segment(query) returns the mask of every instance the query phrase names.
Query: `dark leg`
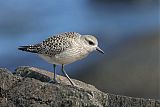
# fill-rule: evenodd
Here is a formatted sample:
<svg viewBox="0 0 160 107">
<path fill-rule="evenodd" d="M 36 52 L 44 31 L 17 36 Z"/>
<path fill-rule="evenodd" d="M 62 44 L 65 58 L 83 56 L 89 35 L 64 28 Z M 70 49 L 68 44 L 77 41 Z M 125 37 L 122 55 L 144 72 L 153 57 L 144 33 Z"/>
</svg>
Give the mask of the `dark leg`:
<svg viewBox="0 0 160 107">
<path fill-rule="evenodd" d="M 75 84 L 70 78 L 67 74 L 64 69 L 64 65 L 62 63 L 62 71 L 65 76 L 66 78 L 67 76 L 67 78 L 74 87 L 75 85 Z"/>
<path fill-rule="evenodd" d="M 57 82 L 56 77 L 56 64 L 53 64 L 54 72 L 54 81 Z"/>
<path fill-rule="evenodd" d="M 51 83 L 58 83 L 58 81 L 56 79 L 56 64 L 53 64 L 54 72 L 54 78 L 49 81 Z"/>
</svg>

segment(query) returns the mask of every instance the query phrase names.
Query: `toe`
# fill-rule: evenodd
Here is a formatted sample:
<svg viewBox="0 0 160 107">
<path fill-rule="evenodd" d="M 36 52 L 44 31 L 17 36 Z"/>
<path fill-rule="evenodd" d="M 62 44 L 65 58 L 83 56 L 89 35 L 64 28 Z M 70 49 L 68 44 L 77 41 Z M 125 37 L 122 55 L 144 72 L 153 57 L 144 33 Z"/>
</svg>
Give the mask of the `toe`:
<svg viewBox="0 0 160 107">
<path fill-rule="evenodd" d="M 49 83 L 58 84 L 60 83 L 55 79 L 53 80 L 52 78 L 49 82 Z"/>
</svg>

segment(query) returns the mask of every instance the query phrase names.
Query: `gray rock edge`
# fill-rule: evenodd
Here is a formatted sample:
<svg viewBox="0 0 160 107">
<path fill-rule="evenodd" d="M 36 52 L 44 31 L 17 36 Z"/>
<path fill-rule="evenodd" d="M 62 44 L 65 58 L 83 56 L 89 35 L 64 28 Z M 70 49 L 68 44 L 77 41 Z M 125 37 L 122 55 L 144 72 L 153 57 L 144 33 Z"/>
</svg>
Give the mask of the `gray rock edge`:
<svg viewBox="0 0 160 107">
<path fill-rule="evenodd" d="M 56 84 L 48 83 L 49 79 L 53 77 L 53 73 L 40 69 L 33 67 L 22 66 L 17 68 L 14 73 L 11 73 L 8 69 L 4 68 L 0 68 L 0 106 L 3 107 L 160 107 L 160 100 L 137 98 L 124 96 L 107 93 L 102 92 L 96 88 L 92 85 L 73 79 L 73 80 L 76 84 L 76 86 L 71 86 L 69 82 L 65 77 L 59 75 L 58 74 L 57 79 L 60 84 Z"/>
</svg>

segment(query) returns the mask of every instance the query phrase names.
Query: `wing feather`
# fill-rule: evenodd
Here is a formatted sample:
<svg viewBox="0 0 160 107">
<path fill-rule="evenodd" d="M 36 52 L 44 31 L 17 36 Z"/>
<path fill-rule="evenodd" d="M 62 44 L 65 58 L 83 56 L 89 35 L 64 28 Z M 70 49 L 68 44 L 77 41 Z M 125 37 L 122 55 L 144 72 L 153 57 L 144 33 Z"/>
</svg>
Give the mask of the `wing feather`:
<svg viewBox="0 0 160 107">
<path fill-rule="evenodd" d="M 72 42 L 75 38 L 76 39 L 80 37 L 80 34 L 75 32 L 68 32 L 64 33 L 50 37 L 42 42 L 41 47 L 42 50 L 40 51 L 42 55 L 43 54 L 50 56 L 53 56 L 57 54 L 59 54 L 64 51 L 68 48 L 71 48 L 72 46 Z"/>
</svg>

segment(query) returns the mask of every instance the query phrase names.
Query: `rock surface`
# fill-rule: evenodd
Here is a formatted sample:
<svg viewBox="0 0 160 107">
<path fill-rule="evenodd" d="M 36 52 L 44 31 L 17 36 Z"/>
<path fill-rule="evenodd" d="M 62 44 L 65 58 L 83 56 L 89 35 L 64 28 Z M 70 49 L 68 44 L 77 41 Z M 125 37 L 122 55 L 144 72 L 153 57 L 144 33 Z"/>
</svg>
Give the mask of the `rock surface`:
<svg viewBox="0 0 160 107">
<path fill-rule="evenodd" d="M 100 91 L 93 86 L 74 79 L 72 80 L 76 83 L 76 87 L 70 85 L 69 81 L 64 77 L 62 76 L 57 75 L 58 77 L 57 78 L 60 83 L 61 84 L 56 84 L 48 83 L 48 82 L 52 76 L 53 78 L 53 73 L 47 71 L 32 67 L 18 67 L 14 73 L 12 74 L 9 70 L 2 68 L 0 68 L 0 106 L 3 107 L 160 107 L 160 101 L 158 100 L 150 99 L 136 98 L 117 95 L 106 93 L 104 93 Z"/>
</svg>

